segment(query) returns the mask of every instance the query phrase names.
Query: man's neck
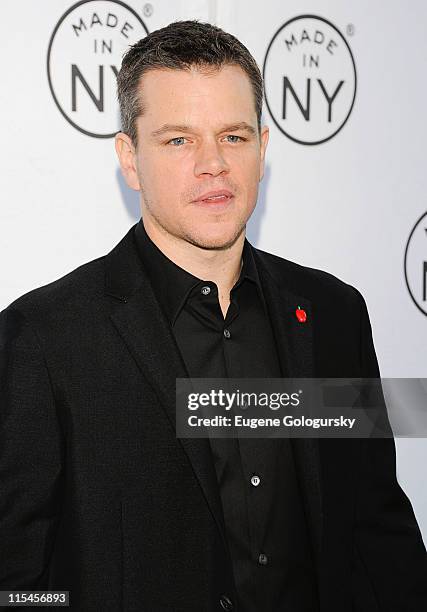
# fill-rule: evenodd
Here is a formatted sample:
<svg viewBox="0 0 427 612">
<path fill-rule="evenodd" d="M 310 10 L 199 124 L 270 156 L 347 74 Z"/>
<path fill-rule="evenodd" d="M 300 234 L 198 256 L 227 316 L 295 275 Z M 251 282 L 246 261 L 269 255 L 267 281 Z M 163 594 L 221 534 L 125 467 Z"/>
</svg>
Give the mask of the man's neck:
<svg viewBox="0 0 427 612">
<path fill-rule="evenodd" d="M 162 253 L 177 265 L 193 275 L 201 279 L 214 282 L 218 288 L 220 306 L 225 318 L 230 301 L 230 292 L 239 277 L 242 266 L 242 253 L 245 236 L 243 231 L 233 245 L 226 249 L 203 249 L 159 229 L 155 223 L 146 215 L 143 220 L 145 229 L 149 237 Z"/>
</svg>

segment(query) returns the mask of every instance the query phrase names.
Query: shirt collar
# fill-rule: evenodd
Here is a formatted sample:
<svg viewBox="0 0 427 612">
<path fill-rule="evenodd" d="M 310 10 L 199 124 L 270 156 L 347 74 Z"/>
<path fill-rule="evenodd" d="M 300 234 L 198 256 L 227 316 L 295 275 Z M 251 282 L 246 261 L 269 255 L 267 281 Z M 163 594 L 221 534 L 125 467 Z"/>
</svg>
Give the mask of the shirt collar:
<svg viewBox="0 0 427 612">
<path fill-rule="evenodd" d="M 164 254 L 148 236 L 141 217 L 135 228 L 135 237 L 138 250 L 143 265 L 148 275 L 156 296 L 169 321 L 173 325 L 180 311 L 184 305 L 190 293 L 195 286 L 204 282 L 213 282 L 206 279 L 201 279 L 193 275 L 177 265 Z M 239 278 L 231 291 L 236 290 L 246 278 L 256 285 L 262 298 L 263 296 L 258 272 L 250 243 L 245 239 L 242 254 L 243 264 Z"/>
</svg>

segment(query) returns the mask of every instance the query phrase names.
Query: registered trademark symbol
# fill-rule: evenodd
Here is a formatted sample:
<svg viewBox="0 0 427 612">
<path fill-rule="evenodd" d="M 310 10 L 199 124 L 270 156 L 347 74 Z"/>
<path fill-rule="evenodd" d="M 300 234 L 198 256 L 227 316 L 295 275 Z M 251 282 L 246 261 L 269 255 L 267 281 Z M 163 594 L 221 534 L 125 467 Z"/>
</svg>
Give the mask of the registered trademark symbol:
<svg viewBox="0 0 427 612">
<path fill-rule="evenodd" d="M 355 26 L 351 23 L 347 25 L 346 30 L 348 36 L 353 36 L 355 33 Z"/>
<path fill-rule="evenodd" d="M 143 7 L 143 15 L 146 17 L 150 17 L 153 13 L 153 5 L 150 3 L 146 3 Z"/>
</svg>

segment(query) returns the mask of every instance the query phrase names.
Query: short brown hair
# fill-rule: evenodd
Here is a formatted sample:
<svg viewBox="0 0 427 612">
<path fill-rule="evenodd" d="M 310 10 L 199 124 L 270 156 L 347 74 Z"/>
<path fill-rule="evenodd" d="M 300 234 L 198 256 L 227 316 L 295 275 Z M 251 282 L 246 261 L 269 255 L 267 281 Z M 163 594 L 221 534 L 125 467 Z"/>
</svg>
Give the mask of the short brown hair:
<svg viewBox="0 0 427 612">
<path fill-rule="evenodd" d="M 249 51 L 237 38 L 214 25 L 193 20 L 172 22 L 168 25 L 149 34 L 131 47 L 124 56 L 117 80 L 122 131 L 127 134 L 135 145 L 137 144 L 136 118 L 144 113 L 138 89 L 141 77 L 150 69 L 166 69 L 189 70 L 194 66 L 204 71 L 219 69 L 225 65 L 238 65 L 245 71 L 250 80 L 253 91 L 259 134 L 261 129 L 261 121 L 263 90 L 263 79 L 257 63 Z"/>
</svg>

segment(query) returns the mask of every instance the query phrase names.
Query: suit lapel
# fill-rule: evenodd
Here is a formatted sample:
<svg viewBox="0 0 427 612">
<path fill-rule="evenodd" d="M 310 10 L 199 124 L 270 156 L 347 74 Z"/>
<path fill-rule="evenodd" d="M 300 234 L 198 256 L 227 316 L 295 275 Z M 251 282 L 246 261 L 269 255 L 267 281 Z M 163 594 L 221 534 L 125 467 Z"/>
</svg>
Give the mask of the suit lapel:
<svg viewBox="0 0 427 612">
<path fill-rule="evenodd" d="M 313 331 L 311 302 L 306 298 L 290 290 L 292 278 L 286 278 L 281 268 L 280 275 L 274 272 L 274 267 L 267 260 L 269 256 L 252 247 L 263 290 L 272 327 L 276 341 L 279 359 L 283 376 L 291 378 L 314 378 L 313 353 Z M 292 438 L 291 440 L 298 477 L 302 493 L 309 529 L 317 562 L 320 558 L 322 529 L 323 525 L 322 514 L 322 503 L 320 481 L 320 461 L 318 440 L 306 438 Z M 306 323 L 300 323 L 297 318 L 295 312 L 298 307 L 304 309 L 307 314 L 307 319 Z"/>
<path fill-rule="evenodd" d="M 147 274 L 141 263 L 134 241 L 133 233 L 134 227 L 129 232 L 115 248 L 106 256 L 106 295 L 115 297 L 118 302 L 110 316 L 113 324 L 135 360 L 142 374 L 156 392 L 159 402 L 169 421 L 172 435 L 176 436 L 176 386 L 176 378 L 185 378 L 189 376 L 168 323 L 156 299 Z M 208 439 L 179 438 L 178 442 L 182 445 L 205 496 L 207 502 L 220 530 L 226 549 L 227 545 L 222 507 L 216 475 Z"/>
</svg>

